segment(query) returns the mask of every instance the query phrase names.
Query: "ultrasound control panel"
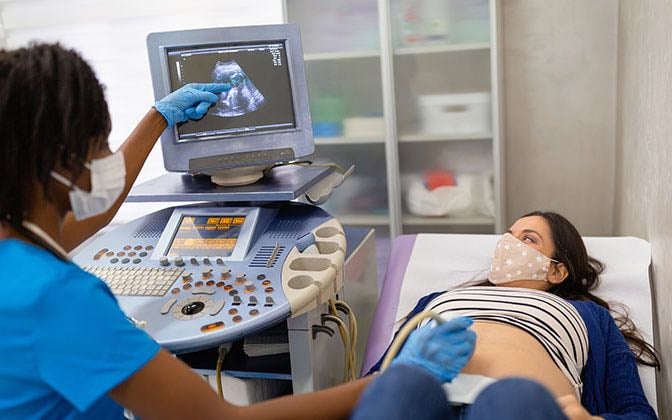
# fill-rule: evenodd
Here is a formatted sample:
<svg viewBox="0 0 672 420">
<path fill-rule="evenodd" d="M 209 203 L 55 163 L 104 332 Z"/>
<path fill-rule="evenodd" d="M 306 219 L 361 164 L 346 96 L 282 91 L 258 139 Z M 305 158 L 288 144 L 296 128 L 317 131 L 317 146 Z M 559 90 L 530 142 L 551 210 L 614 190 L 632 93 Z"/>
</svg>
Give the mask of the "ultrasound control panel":
<svg viewBox="0 0 672 420">
<path fill-rule="evenodd" d="M 139 322 L 158 343 L 174 352 L 196 351 L 234 340 L 310 310 L 334 296 L 342 286 L 342 274 L 346 245 L 343 229 L 337 221 L 320 208 L 297 203 L 283 203 L 257 207 L 236 207 L 209 205 L 182 206 L 161 210 L 119 227 L 95 239 L 74 257 L 74 261 L 85 270 L 105 281 L 115 295 L 126 315 Z"/>
</svg>

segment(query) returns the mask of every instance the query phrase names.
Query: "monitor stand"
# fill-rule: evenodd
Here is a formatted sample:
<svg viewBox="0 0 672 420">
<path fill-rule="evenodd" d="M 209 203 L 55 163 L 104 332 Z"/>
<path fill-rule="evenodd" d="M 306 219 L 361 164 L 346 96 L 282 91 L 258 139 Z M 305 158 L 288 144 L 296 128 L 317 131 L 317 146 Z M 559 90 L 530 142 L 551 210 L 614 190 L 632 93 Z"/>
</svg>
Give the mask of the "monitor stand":
<svg viewBox="0 0 672 420">
<path fill-rule="evenodd" d="M 210 175 L 212 183 L 216 184 L 216 185 L 225 187 L 230 186 L 239 186 L 252 184 L 261 179 L 264 175 L 264 171 L 270 167 L 262 164 L 257 166 L 252 166 L 226 169 L 212 173 L 207 173 L 204 175 Z"/>
<path fill-rule="evenodd" d="M 125 201 L 129 202 L 171 202 L 188 201 L 231 202 L 257 202 L 290 201 L 298 198 L 312 189 L 334 172 L 334 167 L 316 166 L 286 165 L 275 167 L 265 172 L 265 176 L 256 183 L 236 186 L 223 187 L 213 184 L 209 176 L 195 176 L 178 173 L 168 173 L 133 187 Z"/>
</svg>

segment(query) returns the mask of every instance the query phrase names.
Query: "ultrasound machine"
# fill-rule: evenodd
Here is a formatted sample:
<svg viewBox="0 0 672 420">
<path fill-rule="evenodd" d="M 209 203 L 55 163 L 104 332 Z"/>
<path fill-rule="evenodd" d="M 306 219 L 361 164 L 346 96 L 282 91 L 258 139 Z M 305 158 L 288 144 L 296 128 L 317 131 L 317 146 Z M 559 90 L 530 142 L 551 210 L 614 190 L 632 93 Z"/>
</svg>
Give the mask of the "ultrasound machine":
<svg viewBox="0 0 672 420">
<path fill-rule="evenodd" d="M 338 176 L 332 167 L 291 164 L 313 153 L 314 147 L 299 30 L 295 25 L 267 25 L 263 26 L 193 30 L 149 34 L 147 42 L 154 93 L 157 100 L 187 83 L 221 82 L 232 85 L 201 120 L 188 122 L 166 130 L 161 139 L 165 167 L 169 173 L 133 188 L 127 202 L 204 202 L 163 209 L 117 227 L 87 243 L 74 257 L 75 263 L 104 280 L 115 294 L 124 312 L 164 347 L 199 369 L 211 369 L 216 357 L 203 361 L 204 355 L 216 354 L 217 347 L 278 325 L 285 328 L 289 343 L 294 392 L 308 391 L 341 382 L 343 346 L 330 332 L 321 318 L 329 301 L 342 291 L 346 242 L 344 229 L 336 219 L 317 206 L 297 201 L 303 197 L 327 197 Z"/>
</svg>

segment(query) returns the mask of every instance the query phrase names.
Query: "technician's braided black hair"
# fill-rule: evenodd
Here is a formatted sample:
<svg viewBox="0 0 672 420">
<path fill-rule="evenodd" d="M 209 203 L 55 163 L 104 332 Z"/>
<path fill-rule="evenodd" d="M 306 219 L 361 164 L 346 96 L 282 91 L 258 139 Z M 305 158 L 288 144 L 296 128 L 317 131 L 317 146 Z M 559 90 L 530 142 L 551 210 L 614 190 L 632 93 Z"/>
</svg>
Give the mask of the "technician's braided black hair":
<svg viewBox="0 0 672 420">
<path fill-rule="evenodd" d="M 14 50 L 0 50 L 0 181 L 0 220 L 19 227 L 30 207 L 34 186 L 41 186 L 46 199 L 50 199 L 49 189 L 50 171 L 58 166 L 72 173 L 73 179 L 79 176 L 84 167 L 84 163 L 91 147 L 98 147 L 100 142 L 105 142 L 110 130 L 109 114 L 102 87 L 91 68 L 77 52 L 63 48 L 58 44 L 32 44 L 27 47 Z"/>
</svg>

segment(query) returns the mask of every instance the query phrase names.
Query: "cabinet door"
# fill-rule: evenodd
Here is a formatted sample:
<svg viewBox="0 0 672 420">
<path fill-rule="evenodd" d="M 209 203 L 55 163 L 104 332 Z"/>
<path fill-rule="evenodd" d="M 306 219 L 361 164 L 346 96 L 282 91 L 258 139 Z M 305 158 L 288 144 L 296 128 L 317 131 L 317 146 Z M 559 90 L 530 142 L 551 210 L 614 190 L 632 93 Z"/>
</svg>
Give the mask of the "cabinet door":
<svg viewBox="0 0 672 420">
<path fill-rule="evenodd" d="M 471 232 L 486 233 L 494 231 L 495 215 L 493 138 L 490 33 L 490 6 L 488 0 L 390 0 L 391 35 L 393 43 L 397 133 L 402 207 L 402 226 L 405 233 L 430 232 Z"/>
<path fill-rule="evenodd" d="M 324 207 L 345 225 L 363 225 L 376 227 L 380 236 L 389 231 L 389 221 L 385 147 L 385 116 L 383 112 L 383 96 L 381 80 L 381 59 L 378 0 L 285 0 L 286 21 L 298 24 L 301 30 L 316 152 L 312 159 L 316 163 L 336 163 L 346 168 L 354 164 L 356 168 L 353 175 L 337 189 Z"/>
</svg>

